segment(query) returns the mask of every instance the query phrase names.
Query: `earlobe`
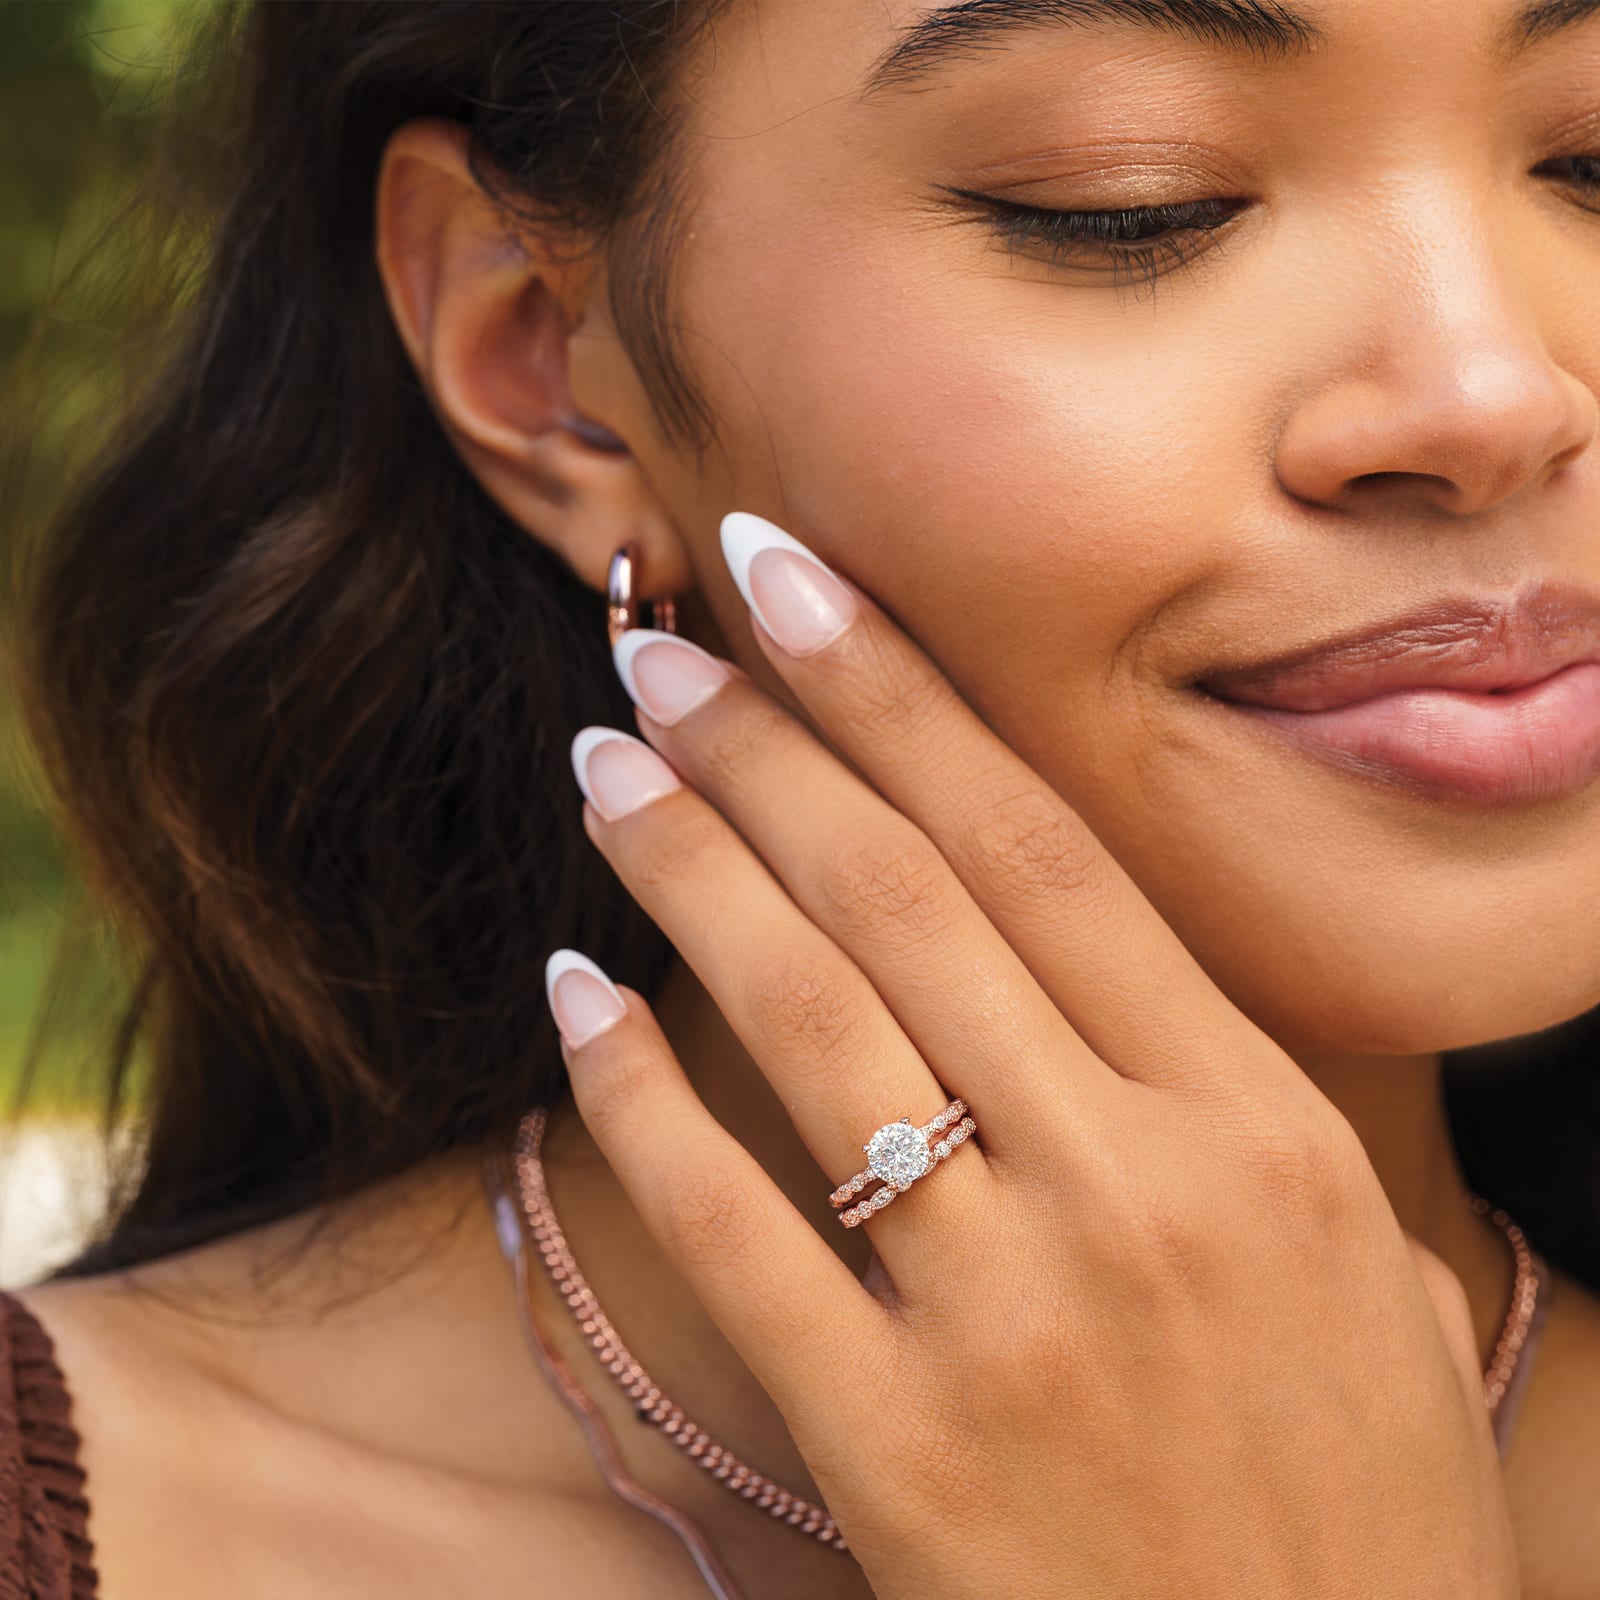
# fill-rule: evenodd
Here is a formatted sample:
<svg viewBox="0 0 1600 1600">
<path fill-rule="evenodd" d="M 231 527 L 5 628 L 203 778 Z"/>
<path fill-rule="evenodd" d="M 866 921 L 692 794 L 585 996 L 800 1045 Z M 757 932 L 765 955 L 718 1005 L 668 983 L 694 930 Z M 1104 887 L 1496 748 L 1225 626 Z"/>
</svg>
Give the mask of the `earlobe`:
<svg viewBox="0 0 1600 1600">
<path fill-rule="evenodd" d="M 596 276 L 581 239 L 532 242 L 517 237 L 469 168 L 467 130 L 444 119 L 422 119 L 396 130 L 384 153 L 376 194 L 376 254 L 385 292 L 400 337 L 456 450 L 490 496 L 518 523 L 557 551 L 584 580 L 603 591 L 611 553 L 625 539 L 637 540 L 654 588 L 682 588 L 691 581 L 686 554 L 631 450 L 603 421 L 576 413 L 567 382 L 568 341 Z"/>
</svg>

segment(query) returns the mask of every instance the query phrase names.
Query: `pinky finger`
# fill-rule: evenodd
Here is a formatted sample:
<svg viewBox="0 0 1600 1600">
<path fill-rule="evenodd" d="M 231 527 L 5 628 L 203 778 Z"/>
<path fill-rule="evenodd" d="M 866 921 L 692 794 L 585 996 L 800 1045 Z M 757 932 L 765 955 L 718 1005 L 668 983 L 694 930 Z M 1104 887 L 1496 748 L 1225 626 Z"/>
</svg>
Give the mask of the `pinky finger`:
<svg viewBox="0 0 1600 1600">
<path fill-rule="evenodd" d="M 644 998 L 632 989 L 619 990 L 598 966 L 575 950 L 563 949 L 552 954 L 546 968 L 547 996 L 558 1026 L 576 1105 L 586 1125 L 644 1222 L 746 1364 L 785 1412 L 815 1399 L 839 1348 L 861 1349 L 883 1335 L 884 1309 L 743 1147 L 711 1116 L 693 1089 Z"/>
</svg>

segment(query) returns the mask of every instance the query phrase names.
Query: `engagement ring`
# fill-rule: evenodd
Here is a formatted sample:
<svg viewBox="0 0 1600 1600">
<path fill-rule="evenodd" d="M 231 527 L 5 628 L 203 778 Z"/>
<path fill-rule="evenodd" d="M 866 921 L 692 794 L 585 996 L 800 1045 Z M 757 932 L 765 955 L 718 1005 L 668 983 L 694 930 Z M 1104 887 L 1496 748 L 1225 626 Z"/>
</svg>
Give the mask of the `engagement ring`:
<svg viewBox="0 0 1600 1600">
<path fill-rule="evenodd" d="M 883 1208 L 975 1131 L 975 1121 L 965 1114 L 967 1105 L 958 1097 L 928 1123 L 915 1127 L 908 1115 L 880 1127 L 863 1147 L 869 1165 L 844 1183 L 829 1196 L 831 1206 L 844 1207 L 869 1183 L 878 1178 L 884 1186 L 839 1216 L 843 1226 L 856 1226 L 869 1214 Z M 958 1126 L 936 1143 L 930 1143 L 930 1137 L 941 1132 L 959 1118 Z"/>
</svg>

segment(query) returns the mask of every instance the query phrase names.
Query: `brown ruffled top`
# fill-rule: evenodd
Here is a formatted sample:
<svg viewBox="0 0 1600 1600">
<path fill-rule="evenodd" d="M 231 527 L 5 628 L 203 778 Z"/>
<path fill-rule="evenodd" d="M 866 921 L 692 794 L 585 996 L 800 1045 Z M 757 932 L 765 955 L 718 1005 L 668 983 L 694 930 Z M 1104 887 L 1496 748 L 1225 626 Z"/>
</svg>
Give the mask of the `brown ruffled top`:
<svg viewBox="0 0 1600 1600">
<path fill-rule="evenodd" d="M 0 1600 L 94 1600 L 99 1586 L 89 1534 L 85 1473 L 79 1461 L 79 1437 L 70 1419 L 70 1401 L 49 1335 L 27 1307 L 12 1295 L 0 1290 Z"/>
</svg>

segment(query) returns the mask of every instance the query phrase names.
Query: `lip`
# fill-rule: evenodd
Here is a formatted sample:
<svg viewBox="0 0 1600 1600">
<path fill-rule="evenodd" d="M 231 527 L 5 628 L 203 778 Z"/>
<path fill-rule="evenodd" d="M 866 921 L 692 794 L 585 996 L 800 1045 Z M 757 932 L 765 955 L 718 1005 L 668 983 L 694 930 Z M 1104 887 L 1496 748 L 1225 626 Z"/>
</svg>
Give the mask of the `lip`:
<svg viewBox="0 0 1600 1600">
<path fill-rule="evenodd" d="M 1214 671 L 1194 680 L 1194 686 L 1304 751 L 1368 778 L 1483 805 L 1525 805 L 1577 793 L 1600 775 L 1600 597 L 1573 586 L 1544 581 L 1509 597 L 1443 598 L 1377 624 L 1242 666 Z"/>
</svg>

